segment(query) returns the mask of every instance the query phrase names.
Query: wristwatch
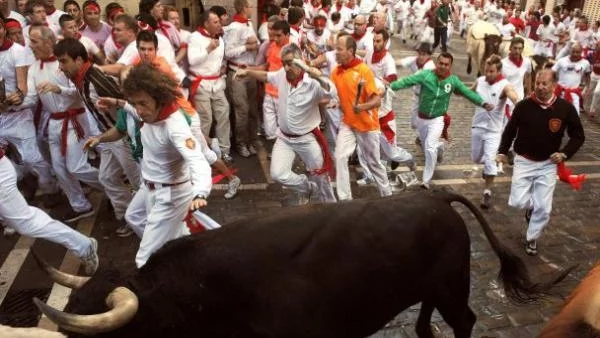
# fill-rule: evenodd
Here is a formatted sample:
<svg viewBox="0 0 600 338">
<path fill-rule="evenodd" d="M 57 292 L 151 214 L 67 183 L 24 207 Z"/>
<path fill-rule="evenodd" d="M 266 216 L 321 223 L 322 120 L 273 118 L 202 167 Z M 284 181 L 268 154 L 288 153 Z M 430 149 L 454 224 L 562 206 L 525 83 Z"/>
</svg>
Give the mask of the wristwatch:
<svg viewBox="0 0 600 338">
<path fill-rule="evenodd" d="M 202 199 L 206 200 L 206 197 L 204 195 L 200 194 L 199 194 L 195 196 L 193 200 L 198 199 Z"/>
</svg>

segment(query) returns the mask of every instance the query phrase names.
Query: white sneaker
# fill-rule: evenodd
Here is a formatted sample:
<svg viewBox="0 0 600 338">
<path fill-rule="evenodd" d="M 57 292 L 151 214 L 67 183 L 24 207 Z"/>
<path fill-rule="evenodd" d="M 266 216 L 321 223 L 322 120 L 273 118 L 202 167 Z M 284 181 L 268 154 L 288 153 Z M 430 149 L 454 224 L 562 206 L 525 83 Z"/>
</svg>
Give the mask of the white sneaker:
<svg viewBox="0 0 600 338">
<path fill-rule="evenodd" d="M 501 163 L 500 161 L 497 165 L 497 174 L 499 175 L 504 174 L 503 165 L 502 161 Z"/>
<path fill-rule="evenodd" d="M 96 271 L 99 265 L 99 258 L 97 253 L 98 245 L 97 241 L 93 238 L 90 238 L 91 243 L 87 254 L 83 257 L 81 259 L 84 266 L 85 273 L 88 275 L 93 275 Z"/>
<path fill-rule="evenodd" d="M 16 232 L 16 230 L 15 229 L 8 226 L 6 226 L 5 228 L 4 226 L 3 234 L 6 238 L 7 237 L 13 236 Z"/>
<path fill-rule="evenodd" d="M 360 186 L 364 186 L 372 184 L 375 182 L 373 178 L 367 177 L 363 177 L 359 179 L 355 182 Z"/>
<path fill-rule="evenodd" d="M 224 194 L 224 198 L 228 200 L 233 198 L 237 195 L 237 191 L 241 184 L 241 180 L 239 177 L 235 176 L 234 177 L 228 184 L 228 189 L 226 193 Z"/>
</svg>

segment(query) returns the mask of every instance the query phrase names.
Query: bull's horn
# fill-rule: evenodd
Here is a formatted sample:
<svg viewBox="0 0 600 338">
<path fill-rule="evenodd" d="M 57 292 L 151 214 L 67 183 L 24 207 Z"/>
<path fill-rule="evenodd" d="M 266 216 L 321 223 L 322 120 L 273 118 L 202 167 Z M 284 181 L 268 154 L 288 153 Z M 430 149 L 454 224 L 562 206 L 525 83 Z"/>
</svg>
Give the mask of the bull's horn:
<svg viewBox="0 0 600 338">
<path fill-rule="evenodd" d="M 53 281 L 63 286 L 74 289 L 79 289 L 89 281 L 90 277 L 83 277 L 66 273 L 59 270 L 53 267 L 45 261 L 32 251 L 33 256 L 37 263 L 39 267 L 45 271 Z"/>
<path fill-rule="evenodd" d="M 88 315 L 78 315 L 63 312 L 53 308 L 35 297 L 34 302 L 41 312 L 60 327 L 69 331 L 86 335 L 90 335 L 112 331 L 117 329 L 127 324 L 136 314 L 138 307 L 138 298 L 132 291 L 125 287 L 117 287 L 108 295 L 105 301 L 110 310 L 102 314 Z"/>
</svg>

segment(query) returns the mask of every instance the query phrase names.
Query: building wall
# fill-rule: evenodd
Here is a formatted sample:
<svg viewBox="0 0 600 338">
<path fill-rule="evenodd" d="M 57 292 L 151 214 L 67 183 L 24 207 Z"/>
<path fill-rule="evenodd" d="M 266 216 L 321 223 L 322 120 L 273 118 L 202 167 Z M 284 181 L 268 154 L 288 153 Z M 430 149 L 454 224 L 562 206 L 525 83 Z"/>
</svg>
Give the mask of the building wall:
<svg viewBox="0 0 600 338">
<path fill-rule="evenodd" d="M 583 9 L 583 14 L 591 21 L 600 20 L 600 0 L 586 0 Z M 567 0 L 546 0 L 545 13 L 551 13 L 553 8 L 560 5 L 564 4 Z M 540 0 L 527 0 L 526 8 L 539 4 Z"/>
</svg>

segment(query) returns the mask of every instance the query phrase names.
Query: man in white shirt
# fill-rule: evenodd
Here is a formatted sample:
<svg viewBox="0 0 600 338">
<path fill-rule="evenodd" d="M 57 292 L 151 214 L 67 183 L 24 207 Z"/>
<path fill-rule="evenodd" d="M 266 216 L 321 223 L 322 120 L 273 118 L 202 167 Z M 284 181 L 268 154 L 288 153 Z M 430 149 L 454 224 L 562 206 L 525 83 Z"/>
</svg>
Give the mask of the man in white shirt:
<svg viewBox="0 0 600 338">
<path fill-rule="evenodd" d="M 54 7 L 55 0 L 43 0 L 45 5 L 46 15 L 47 15 L 48 23 L 56 27 L 60 27 L 59 21 L 61 16 L 68 13 L 61 10 L 56 9 L 55 5 Z"/>
<path fill-rule="evenodd" d="M 394 6 L 394 10 L 396 14 L 397 28 L 397 32 L 400 36 L 403 42 L 406 43 L 406 30 L 408 26 L 408 18 L 410 6 L 410 0 L 398 0 Z"/>
<path fill-rule="evenodd" d="M 519 100 L 517 94 L 512 86 L 509 82 L 502 74 L 502 59 L 497 55 L 492 55 L 486 62 L 484 72 L 485 75 L 478 78 L 472 88 L 486 102 L 494 106 L 493 110 L 489 111 L 481 107 L 476 107 L 472 121 L 471 136 L 471 157 L 473 162 L 484 165 L 483 172 L 483 178 L 485 183 L 481 205 L 481 209 L 489 209 L 491 205 L 492 191 L 494 179 L 498 174 L 498 169 L 496 163 L 496 153 L 500 144 L 501 136 L 504 127 L 505 107 L 507 99 L 511 100 L 514 106 Z"/>
<path fill-rule="evenodd" d="M 210 130 L 214 119 L 216 123 L 215 134 L 219 142 L 222 158 L 227 162 L 231 162 L 230 149 L 230 132 L 229 105 L 225 93 L 225 81 L 221 73 L 221 68 L 224 61 L 224 41 L 219 35 L 222 29 L 219 18 L 215 13 L 207 11 L 200 16 L 198 30 L 191 34 L 188 48 L 189 78 L 191 82 L 189 98 L 199 113 L 202 131 L 205 137 L 209 137 Z"/>
<path fill-rule="evenodd" d="M 327 45 L 331 37 L 330 31 L 326 29 L 327 18 L 321 15 L 317 15 L 313 20 L 314 29 L 307 32 L 306 36 L 306 40 L 305 47 L 313 57 L 321 54 L 327 51 Z"/>
<path fill-rule="evenodd" d="M 41 193 L 49 195 L 58 193 L 58 187 L 52 174 L 50 165 L 41 155 L 37 141 L 32 109 L 20 107 L 27 91 L 27 69 L 33 61 L 26 58 L 26 47 L 8 40 L 6 24 L 0 19 L 0 65 L 0 75 L 4 81 L 4 92 L 6 99 L 0 103 L 0 137 L 10 141 L 19 151 L 23 163 L 21 167 L 28 172 L 36 172 Z"/>
<path fill-rule="evenodd" d="M 417 49 L 416 48 L 417 55 L 403 58 L 397 61 L 397 65 L 409 69 L 411 73 L 415 73 L 423 69 L 435 69 L 435 64 L 431 57 L 432 53 L 431 44 L 427 43 L 421 43 Z M 411 109 L 411 118 L 410 123 L 413 130 L 417 135 L 415 141 L 419 146 L 421 142 L 417 132 L 417 125 L 419 102 L 420 89 L 422 88 L 418 85 L 413 87 L 413 97 Z"/>
<path fill-rule="evenodd" d="M 333 165 L 324 135 L 319 128 L 321 120 L 318 103 L 323 99 L 330 98 L 335 88 L 329 80 L 321 76 L 320 72 L 314 68 L 307 74 L 297 66 L 292 63 L 294 59 L 302 59 L 302 52 L 296 44 L 288 44 L 281 50 L 281 56 L 284 67 L 275 72 L 268 72 L 253 70 L 239 70 L 237 76 L 250 76 L 264 82 L 268 82 L 277 87 L 279 96 L 278 105 L 278 124 L 277 139 L 273 148 L 271 165 L 270 170 L 272 178 L 286 187 L 294 190 L 301 194 L 301 204 L 309 203 L 311 197 L 316 197 L 323 202 L 336 202 L 330 182 L 330 178 L 334 172 Z M 302 159 L 311 176 L 310 180 L 305 174 L 297 174 L 292 171 L 293 162 L 296 154 Z"/>
<path fill-rule="evenodd" d="M 509 16 L 506 15 L 502 18 L 502 22 L 498 27 L 499 32 L 503 40 L 508 41 L 506 40 L 511 40 L 516 34 L 516 28 L 513 24 L 509 22 Z"/>
<path fill-rule="evenodd" d="M 542 17 L 542 24 L 538 28 L 536 32 L 538 36 L 538 40 L 535 45 L 534 50 L 534 55 L 540 55 L 552 58 L 555 54 L 555 46 L 557 39 L 555 32 L 555 27 L 550 22 L 550 17 L 546 15 Z"/>
<path fill-rule="evenodd" d="M 113 30 L 114 39 L 116 43 L 123 47 L 122 53 L 117 58 L 116 63 L 104 65 L 100 67 L 104 72 L 115 77 L 119 77 L 121 72 L 126 66 L 130 65 L 139 57 L 136 45 L 136 36 L 139 30 L 137 22 L 135 19 L 127 15 L 120 15 L 115 20 Z"/>
<path fill-rule="evenodd" d="M 101 65 L 105 63 L 105 58 L 104 54 L 96 44 L 90 39 L 82 35 L 79 31 L 75 20 L 71 15 L 65 14 L 59 20 L 61 28 L 63 38 L 72 38 L 77 40 L 83 44 L 87 51 L 89 56 L 94 58 L 95 63 Z"/>
<path fill-rule="evenodd" d="M 19 13 L 15 11 L 10 10 L 9 4 L 9 0 L 0 0 L 0 15 L 7 19 L 9 18 L 17 20 L 21 25 L 22 27 L 26 25 L 28 23 L 27 22 L 24 16 Z"/>
<path fill-rule="evenodd" d="M 352 34 L 353 39 L 356 41 L 357 46 L 356 55 L 363 57 L 366 55 L 368 49 L 372 49 L 373 35 L 369 33 L 367 28 L 368 22 L 366 17 L 362 14 L 356 16 L 354 20 L 354 31 Z"/>
<path fill-rule="evenodd" d="M 27 46 L 29 43 L 29 34 L 32 27 L 36 25 L 48 26 L 53 32 L 57 37 L 60 31 L 60 27 L 58 23 L 55 25 L 50 23 L 47 17 L 46 11 L 44 3 L 40 0 L 30 0 L 27 4 L 26 11 L 29 21 L 30 25 L 23 27 L 23 33 Z"/>
<path fill-rule="evenodd" d="M 225 56 L 228 62 L 228 71 L 227 86 L 231 92 L 235 114 L 235 129 L 236 151 L 243 157 L 248 157 L 256 154 L 254 143 L 257 137 L 258 123 L 258 110 L 256 105 L 252 104 L 257 96 L 257 85 L 255 80 L 250 78 L 234 78 L 235 71 L 240 68 L 255 64 L 255 58 L 258 47 L 258 40 L 252 24 L 249 20 L 252 10 L 248 0 L 234 0 L 234 6 L 237 13 L 233 18 L 225 38 Z"/>
<path fill-rule="evenodd" d="M 98 171 L 87 162 L 87 154 L 83 152 L 83 144 L 89 133 L 89 122 L 87 118 L 86 111 L 78 95 L 76 88 L 60 70 L 58 61 L 53 54 L 53 49 L 56 39 L 51 30 L 44 26 L 36 26 L 31 29 L 30 46 L 37 59 L 30 67 L 28 74 L 28 93 L 23 105 L 27 107 L 33 107 L 39 99 L 46 114 L 39 119 L 42 126 L 47 125 L 47 133 L 53 168 L 56 174 L 60 186 L 67 196 L 73 210 L 65 217 L 64 222 L 74 221 L 92 215 L 94 211 L 92 206 L 85 196 L 79 181 L 83 182 L 92 187 L 102 191 L 103 189 L 98 180 Z"/>
<path fill-rule="evenodd" d="M 400 164 L 406 164 L 411 171 L 416 171 L 416 166 L 412 154 L 397 144 L 396 133 L 397 135 L 395 116 L 392 106 L 394 94 L 392 90 L 389 88 L 389 84 L 397 79 L 396 65 L 393 56 L 385 47 L 389 39 L 389 34 L 386 30 L 374 31 L 373 50 L 368 51 L 365 57 L 365 62 L 373 72 L 375 77 L 384 87 L 379 91 L 382 98 L 382 103 L 378 110 L 378 115 L 381 132 L 380 139 L 381 156 L 385 159 L 391 161 L 391 167 L 393 171 Z M 362 164 L 364 160 L 359 152 L 359 158 L 365 174 L 364 178 L 368 180 L 371 178 L 374 183 L 374 179 L 367 166 Z"/>
<path fill-rule="evenodd" d="M 145 203 L 148 211 L 148 221 L 144 229 L 139 249 L 136 255 L 136 267 L 141 268 L 152 254 L 163 246 L 166 242 L 190 234 L 183 220 L 188 213 L 207 205 L 207 198 L 211 189 L 211 171 L 208 163 L 200 150 L 198 142 L 193 135 L 185 114 L 177 103 L 177 98 L 181 95 L 176 81 L 151 66 L 143 64 L 132 69 L 123 83 L 124 92 L 144 123 L 141 129 L 141 140 L 143 147 L 142 170 L 143 184 L 129 207 L 137 203 Z"/>
<path fill-rule="evenodd" d="M 583 47 L 578 43 L 574 43 L 571 48 L 571 54 L 558 60 L 552 69 L 557 75 L 558 80 L 556 93 L 568 101 L 573 104 L 579 114 L 583 105 L 583 96 L 582 87 L 586 87 L 589 83 L 591 70 L 591 66 L 588 60 L 582 58 Z"/>
</svg>

